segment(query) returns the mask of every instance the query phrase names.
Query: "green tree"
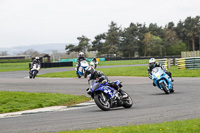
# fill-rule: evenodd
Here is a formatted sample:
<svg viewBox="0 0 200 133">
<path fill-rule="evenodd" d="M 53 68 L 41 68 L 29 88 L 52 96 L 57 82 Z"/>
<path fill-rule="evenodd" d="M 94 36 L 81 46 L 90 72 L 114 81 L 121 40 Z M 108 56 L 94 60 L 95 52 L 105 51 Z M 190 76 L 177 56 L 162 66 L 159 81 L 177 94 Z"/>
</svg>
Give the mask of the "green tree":
<svg viewBox="0 0 200 133">
<path fill-rule="evenodd" d="M 66 54 L 68 54 L 68 55 L 72 52 L 77 52 L 81 50 L 77 47 L 79 46 L 75 46 L 74 44 L 68 44 L 70 45 L 66 45 L 65 51 L 66 49 Z"/>
<path fill-rule="evenodd" d="M 149 32 L 145 34 L 145 38 L 144 38 L 143 42 L 145 45 L 145 49 L 144 56 L 162 56 L 163 54 L 163 41 L 159 36 L 155 36 L 153 35 Z"/>
<path fill-rule="evenodd" d="M 152 50 L 152 42 L 151 38 L 152 36 L 150 32 L 147 33 L 146 32 L 143 40 L 144 48 L 144 56 L 150 55 Z"/>
<path fill-rule="evenodd" d="M 192 50 L 195 51 L 195 38 L 199 36 L 198 35 L 199 30 L 198 29 L 200 21 L 199 23 L 199 17 L 194 18 L 190 17 L 187 17 L 184 22 L 184 26 L 186 31 L 187 36 L 189 37 L 192 43 Z"/>
<path fill-rule="evenodd" d="M 72 44 L 66 45 L 66 48 L 65 49 L 67 54 L 70 54 L 72 52 L 78 52 L 83 51 L 86 56 L 86 51 L 88 50 L 90 46 L 89 44 L 90 38 L 89 40 L 86 36 L 82 35 L 84 36 L 78 37 L 76 38 L 80 41 L 79 42 L 78 46 L 76 46 Z"/>
<path fill-rule="evenodd" d="M 79 47 L 80 51 L 83 51 L 86 56 L 86 52 L 90 47 L 89 43 L 90 39 L 89 40 L 86 36 L 82 35 L 81 37 L 77 37 L 77 38 L 79 41 L 78 49 Z"/>
<path fill-rule="evenodd" d="M 106 37 L 104 45 L 104 52 L 110 54 L 116 54 L 118 53 L 118 49 L 120 42 L 120 37 L 121 31 L 120 27 L 117 27 L 117 24 L 113 22 L 111 22 L 110 26 L 109 24 L 109 29 L 106 35 Z"/>
<path fill-rule="evenodd" d="M 153 56 L 163 56 L 163 40 L 158 36 L 156 36 L 152 35 L 151 40 L 153 45 L 152 46 L 152 53 L 151 51 L 152 55 Z"/>
<path fill-rule="evenodd" d="M 138 50 L 138 44 L 139 40 L 138 33 L 138 29 L 137 24 L 136 26 L 133 22 L 132 24 L 131 22 L 130 27 L 126 28 L 123 33 L 122 35 L 122 39 L 120 45 L 120 51 L 121 51 L 123 56 L 126 57 L 134 57 L 136 53 Z"/>
<path fill-rule="evenodd" d="M 106 36 L 104 33 L 96 36 L 95 35 L 95 39 L 96 40 L 92 41 L 92 49 L 91 47 L 90 51 L 98 51 L 98 55 L 105 53 L 104 52 L 104 44 Z"/>
</svg>

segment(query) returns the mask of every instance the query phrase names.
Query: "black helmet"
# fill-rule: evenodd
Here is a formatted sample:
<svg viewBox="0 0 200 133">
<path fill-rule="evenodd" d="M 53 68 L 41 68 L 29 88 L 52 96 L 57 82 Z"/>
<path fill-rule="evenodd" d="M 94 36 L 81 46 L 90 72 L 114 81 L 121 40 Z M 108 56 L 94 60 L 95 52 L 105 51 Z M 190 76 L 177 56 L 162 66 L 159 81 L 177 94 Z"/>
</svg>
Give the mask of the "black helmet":
<svg viewBox="0 0 200 133">
<path fill-rule="evenodd" d="M 87 66 L 85 70 L 88 75 L 91 74 L 92 75 L 94 73 L 95 69 L 93 67 L 89 66 L 88 67 Z"/>
</svg>

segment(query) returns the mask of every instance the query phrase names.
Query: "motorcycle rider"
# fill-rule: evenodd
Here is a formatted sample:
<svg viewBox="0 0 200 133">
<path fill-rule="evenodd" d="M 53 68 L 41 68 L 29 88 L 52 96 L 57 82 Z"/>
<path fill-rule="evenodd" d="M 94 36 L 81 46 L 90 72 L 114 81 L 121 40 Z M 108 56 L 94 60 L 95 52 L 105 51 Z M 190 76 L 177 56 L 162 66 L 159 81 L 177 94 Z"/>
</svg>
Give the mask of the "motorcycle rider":
<svg viewBox="0 0 200 133">
<path fill-rule="evenodd" d="M 78 74 L 78 70 L 80 66 L 80 62 L 84 60 L 86 60 L 84 56 L 84 54 L 85 53 L 81 52 L 80 51 L 79 56 L 77 59 L 77 69 L 76 73 Z"/>
<path fill-rule="evenodd" d="M 151 58 L 150 60 L 149 58 L 149 63 L 148 72 L 149 78 L 152 79 L 152 69 L 156 67 L 161 67 L 162 70 L 171 78 L 172 82 L 174 81 L 171 76 L 172 76 L 171 72 L 165 70 L 167 69 L 162 65 L 159 63 L 157 63 L 155 58 Z M 157 86 L 156 85 L 153 81 L 153 86 Z"/>
<path fill-rule="evenodd" d="M 30 67 L 29 68 L 29 72 L 31 75 L 31 69 L 32 69 L 34 64 L 36 64 L 40 65 L 41 64 L 39 59 L 41 59 L 39 57 L 35 57 L 35 58 L 31 63 Z"/>
<path fill-rule="evenodd" d="M 97 62 L 96 58 L 94 57 L 92 61 L 95 63 Z"/>
<path fill-rule="evenodd" d="M 100 83 L 103 84 L 107 82 L 109 85 L 111 87 L 120 92 L 121 90 L 120 88 L 122 87 L 121 83 L 118 88 L 118 85 L 114 82 L 110 82 L 107 77 L 104 73 L 100 71 L 96 71 L 93 67 L 89 66 L 86 68 L 86 72 L 89 76 L 88 77 L 88 81 L 92 80 L 96 80 Z M 90 92 L 89 88 L 87 88 L 88 93 Z"/>
</svg>

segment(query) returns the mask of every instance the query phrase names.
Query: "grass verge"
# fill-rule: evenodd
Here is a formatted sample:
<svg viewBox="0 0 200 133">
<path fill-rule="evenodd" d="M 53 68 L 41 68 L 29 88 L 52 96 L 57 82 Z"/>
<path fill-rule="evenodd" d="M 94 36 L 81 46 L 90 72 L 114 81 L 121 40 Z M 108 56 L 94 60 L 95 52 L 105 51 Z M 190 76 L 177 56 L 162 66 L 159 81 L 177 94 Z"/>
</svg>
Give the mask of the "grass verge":
<svg viewBox="0 0 200 133">
<path fill-rule="evenodd" d="M 102 71 L 105 75 L 110 76 L 135 76 L 144 77 L 148 77 L 148 71 L 147 73 L 148 66 L 130 66 L 128 67 L 121 67 L 107 68 L 95 69 Z M 170 70 L 172 72 L 172 76 L 175 77 L 200 77 L 200 69 L 196 69 L 192 70 L 187 69 L 183 70 L 179 70 L 177 66 L 171 66 Z M 75 71 L 65 71 L 67 72 L 50 73 L 45 74 L 41 75 L 38 75 L 38 77 L 59 77 L 63 78 L 68 77 L 77 77 Z"/>
<path fill-rule="evenodd" d="M 27 70 L 29 69 L 29 63 L 31 62 L 27 62 L 13 63 L 1 63 L 0 61 L 0 72 L 14 71 L 18 71 Z M 148 64 L 148 60 L 122 60 L 120 61 L 100 61 L 98 66 L 102 66 L 117 65 L 122 65 L 137 64 Z M 76 66 L 76 62 L 74 62 L 73 65 L 74 68 Z M 55 68 L 57 67 L 53 67 L 51 68 Z"/>
<path fill-rule="evenodd" d="M 157 132 L 162 133 L 199 133 L 200 131 L 200 118 L 196 119 L 195 119 L 179 121 L 166 122 L 154 124 L 129 125 L 130 126 L 109 127 L 108 125 L 108 127 L 93 129 L 84 130 L 66 131 L 62 131 L 58 133 L 84 133 L 82 132 L 89 133 L 159 133 Z"/>
<path fill-rule="evenodd" d="M 126 65 L 141 64 L 148 64 L 148 59 L 145 59 L 141 60 L 126 60 L 112 61 L 100 61 L 98 65 L 99 66 L 105 66 L 120 65 Z"/>
<path fill-rule="evenodd" d="M 0 72 L 17 71 L 29 70 L 29 62 L 24 62 L 22 63 L 0 63 Z"/>
<path fill-rule="evenodd" d="M 64 105 L 68 106 L 71 105 L 87 101 L 91 100 L 85 96 L 78 96 L 66 94 L 54 93 L 39 93 L 21 92 L 14 92 L 4 91 L 0 91 L 0 113 L 4 113 L 13 112 L 31 109 L 40 108 L 49 106 Z"/>
</svg>

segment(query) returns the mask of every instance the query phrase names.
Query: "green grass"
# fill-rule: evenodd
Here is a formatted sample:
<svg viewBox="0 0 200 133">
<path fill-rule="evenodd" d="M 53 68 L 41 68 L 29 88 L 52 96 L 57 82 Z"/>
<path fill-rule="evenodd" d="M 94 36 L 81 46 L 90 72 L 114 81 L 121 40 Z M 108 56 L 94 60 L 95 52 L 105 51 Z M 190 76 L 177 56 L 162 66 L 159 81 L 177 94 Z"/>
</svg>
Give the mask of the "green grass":
<svg viewBox="0 0 200 133">
<path fill-rule="evenodd" d="M 102 71 L 105 75 L 110 76 L 135 76 L 144 77 L 148 77 L 148 71 L 147 73 L 148 66 L 130 66 L 128 67 L 121 67 L 107 68 L 95 69 Z M 200 77 L 200 69 L 191 70 L 187 69 L 183 70 L 179 70 L 177 66 L 171 66 L 170 70 L 172 72 L 172 76 L 175 77 Z M 41 75 L 38 75 L 38 77 L 59 77 L 63 78 L 68 77 L 77 77 L 75 73 L 75 71 L 65 71 L 67 72 L 50 73 L 45 74 Z"/>
<path fill-rule="evenodd" d="M 15 71 L 19 71 L 28 70 L 29 68 L 29 63 L 31 62 L 21 62 L 19 63 L 0 63 L 0 72 Z M 102 66 L 117 65 L 122 65 L 137 64 L 147 64 L 148 62 L 148 60 L 123 60 L 119 61 L 100 61 L 98 66 Z M 74 68 L 76 66 L 76 62 L 74 62 L 73 65 Z M 51 67 L 54 68 L 56 67 Z M 43 67 L 42 69 L 44 69 Z"/>
<path fill-rule="evenodd" d="M 0 59 L 0 63 L 13 63 L 26 62 L 31 62 L 31 59 Z"/>
<path fill-rule="evenodd" d="M 0 72 L 14 71 L 18 71 L 27 70 L 29 69 L 29 63 L 31 62 L 24 62 L 22 63 L 0 63 Z"/>
<path fill-rule="evenodd" d="M 200 118 L 196 119 L 179 121 L 167 122 L 166 122 L 154 124 L 149 124 L 133 125 L 125 126 L 113 127 L 109 127 L 109 124 L 108 127 L 100 128 L 100 127 L 96 129 L 81 130 L 69 131 L 62 131 L 58 133 L 199 133 L 200 131 Z"/>
<path fill-rule="evenodd" d="M 54 93 L 39 93 L 21 92 L 16 92 L 0 91 L 0 113 L 14 112 L 19 111 L 31 109 L 40 108 L 50 106 L 62 105 L 66 105 L 66 106 L 70 105 L 87 101 L 91 100 L 85 96 L 78 96 L 66 94 Z"/>
<path fill-rule="evenodd" d="M 126 65 L 141 64 L 148 64 L 148 60 L 147 59 L 143 59 L 141 60 L 126 60 L 112 61 L 100 61 L 98 64 L 98 66 L 105 66 L 120 65 Z M 75 67 L 76 66 L 76 62 L 73 62 L 73 66 Z M 89 62 L 88 62 L 89 64 L 91 63 Z"/>
<path fill-rule="evenodd" d="M 120 65 L 126 65 L 141 64 L 148 64 L 148 60 L 146 59 L 142 59 L 144 60 L 126 60 L 112 61 L 100 61 L 98 65 L 99 66 L 105 66 Z"/>
</svg>

